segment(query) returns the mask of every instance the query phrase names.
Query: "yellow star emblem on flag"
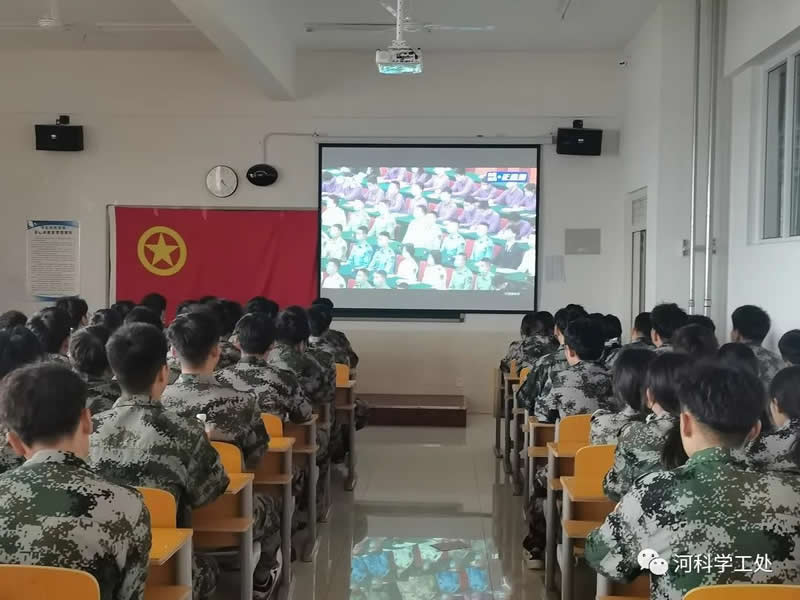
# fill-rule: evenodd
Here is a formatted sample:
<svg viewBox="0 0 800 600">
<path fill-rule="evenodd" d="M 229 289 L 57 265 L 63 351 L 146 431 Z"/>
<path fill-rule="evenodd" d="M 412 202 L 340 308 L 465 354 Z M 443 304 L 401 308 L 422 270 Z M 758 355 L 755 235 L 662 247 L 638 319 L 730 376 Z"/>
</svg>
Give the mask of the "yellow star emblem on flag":
<svg viewBox="0 0 800 600">
<path fill-rule="evenodd" d="M 179 233 L 173 229 L 163 226 L 155 226 L 146 230 L 139 238 L 137 250 L 138 257 L 143 267 L 153 274 L 160 276 L 171 276 L 179 272 L 186 263 L 187 255 L 187 248 L 185 242 Z"/>
</svg>

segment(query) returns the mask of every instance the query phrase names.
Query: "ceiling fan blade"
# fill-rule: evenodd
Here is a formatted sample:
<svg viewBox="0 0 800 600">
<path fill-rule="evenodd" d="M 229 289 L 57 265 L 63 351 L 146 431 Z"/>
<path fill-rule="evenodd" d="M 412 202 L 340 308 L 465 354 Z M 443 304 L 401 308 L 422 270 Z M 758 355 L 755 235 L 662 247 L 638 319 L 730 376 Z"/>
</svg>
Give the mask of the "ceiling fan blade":
<svg viewBox="0 0 800 600">
<path fill-rule="evenodd" d="M 396 23 L 305 23 L 304 28 L 306 32 L 331 31 L 385 31 L 392 30 L 396 27 Z"/>
<path fill-rule="evenodd" d="M 452 25 L 430 24 L 425 24 L 421 27 L 428 32 L 435 31 L 450 31 L 473 32 L 487 32 L 495 30 L 495 26 L 491 25 L 483 26 L 458 26 Z"/>
</svg>

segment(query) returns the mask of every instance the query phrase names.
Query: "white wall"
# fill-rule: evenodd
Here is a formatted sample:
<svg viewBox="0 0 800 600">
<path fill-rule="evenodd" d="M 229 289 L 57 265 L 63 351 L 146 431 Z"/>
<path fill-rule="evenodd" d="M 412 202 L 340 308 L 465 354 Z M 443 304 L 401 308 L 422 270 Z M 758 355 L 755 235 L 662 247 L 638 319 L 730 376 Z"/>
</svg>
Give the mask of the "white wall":
<svg viewBox="0 0 800 600">
<path fill-rule="evenodd" d="M 768 49 L 781 39 L 794 31 L 800 23 L 800 3 L 795 0 L 727 0 L 727 38 L 724 67 L 726 77 Z"/>
<path fill-rule="evenodd" d="M 273 137 L 269 145 L 269 160 L 281 170 L 281 180 L 271 189 L 256 188 L 244 182 L 229 201 L 212 200 L 203 188 L 206 170 L 216 163 L 231 164 L 240 174 L 262 158 L 261 140 L 268 131 L 321 131 L 330 135 L 413 136 L 496 135 L 542 135 L 580 115 L 588 126 L 620 129 L 623 98 L 616 54 L 539 55 L 522 53 L 426 55 L 426 72 L 419 78 L 378 78 L 369 53 L 332 53 L 300 55 L 298 85 L 302 98 L 293 102 L 271 102 L 215 52 L 73 52 L 0 52 L 0 75 L 5 83 L 0 98 L 0 147 L 3 215 L 0 226 L 5 251 L 0 259 L 0 307 L 32 311 L 37 307 L 25 294 L 25 218 L 75 218 L 81 220 L 82 293 L 94 308 L 106 303 L 107 253 L 106 204 L 134 204 L 213 206 L 316 207 L 317 156 L 315 144 L 308 138 Z M 385 323 L 340 323 L 364 358 L 359 384 L 364 392 L 453 393 L 463 390 L 473 410 L 489 411 L 489 370 L 518 330 L 518 316 L 469 316 L 465 324 Z M 562 254 L 564 227 L 600 227 L 603 231 L 603 253 L 599 256 L 566 257 L 566 283 L 542 282 L 540 306 L 552 310 L 569 301 L 585 302 L 591 309 L 625 314 L 627 267 L 623 260 L 623 205 L 619 155 L 588 158 L 559 156 L 547 145 L 542 157 L 542 255 Z M 33 123 L 52 122 L 58 114 L 69 114 L 86 128 L 86 151 L 74 154 L 36 152 L 33 148 Z"/>
</svg>

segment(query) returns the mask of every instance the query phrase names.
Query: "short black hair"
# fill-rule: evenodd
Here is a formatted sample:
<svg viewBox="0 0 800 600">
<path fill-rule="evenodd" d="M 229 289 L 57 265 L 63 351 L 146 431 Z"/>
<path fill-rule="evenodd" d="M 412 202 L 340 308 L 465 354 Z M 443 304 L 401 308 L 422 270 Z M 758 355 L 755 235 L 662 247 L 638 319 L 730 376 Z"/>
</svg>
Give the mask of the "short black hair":
<svg viewBox="0 0 800 600">
<path fill-rule="evenodd" d="M 733 328 L 746 340 L 760 344 L 767 336 L 771 327 L 771 321 L 769 316 L 764 310 L 757 306 L 751 305 L 743 305 L 732 312 L 732 320 Z"/>
<path fill-rule="evenodd" d="M 38 338 L 28 329 L 20 325 L 0 330 L 0 380 L 12 371 L 26 364 L 36 362 L 42 358 L 43 350 Z"/>
<path fill-rule="evenodd" d="M 694 324 L 699 325 L 705 327 L 713 332 L 717 331 L 716 330 L 716 326 L 713 320 L 709 317 L 704 315 L 697 314 L 687 315 L 687 324 Z"/>
<path fill-rule="evenodd" d="M 680 328 L 674 333 L 671 341 L 675 351 L 684 353 L 696 359 L 716 357 L 719 347 L 718 341 L 715 335 L 714 331 L 703 325 L 697 324 L 689 324 Z"/>
<path fill-rule="evenodd" d="M 601 325 L 598 321 L 588 318 L 580 318 L 572 321 L 568 324 L 565 334 L 565 345 L 577 354 L 578 358 L 582 360 L 599 360 L 603 353 L 605 340 Z"/>
<path fill-rule="evenodd" d="M 780 411 L 791 418 L 800 418 L 800 366 L 792 366 L 783 369 L 776 374 L 771 383 L 769 389 L 769 394 L 770 398 L 775 399 Z"/>
<path fill-rule="evenodd" d="M 0 420 L 28 446 L 38 443 L 52 443 L 75 432 L 86 406 L 87 386 L 78 374 L 67 367 L 58 363 L 49 362 L 22 367 L 9 374 L 0 385 Z"/>
<path fill-rule="evenodd" d="M 728 447 L 740 447 L 745 440 L 747 435 L 760 418 L 766 399 L 764 387 L 758 377 L 746 370 L 736 369 L 713 363 L 698 363 L 679 384 L 679 395 L 681 408 L 688 412 L 717 435 L 721 443 Z"/>
<path fill-rule="evenodd" d="M 661 408 L 673 415 L 680 414 L 680 405 L 678 391 L 679 384 L 691 368 L 694 363 L 693 359 L 686 354 L 671 352 L 665 352 L 657 355 L 649 364 L 645 383 L 646 389 L 650 391 L 655 402 L 659 404 Z"/>
<path fill-rule="evenodd" d="M 786 332 L 780 339 L 778 346 L 783 359 L 787 362 L 793 365 L 800 365 L 800 330 L 795 329 Z"/>
<path fill-rule="evenodd" d="M 610 340 L 620 338 L 622 334 L 622 327 L 620 319 L 616 316 L 612 314 L 607 314 L 602 317 L 602 324 L 604 335 L 606 340 Z"/>
<path fill-rule="evenodd" d="M 153 292 L 145 296 L 140 303 L 142 306 L 146 306 L 160 317 L 166 311 L 167 305 L 167 300 L 163 295 Z"/>
<path fill-rule="evenodd" d="M 523 317 L 520 326 L 520 333 L 522 337 L 528 337 L 539 333 L 541 323 L 536 312 L 528 312 Z"/>
<path fill-rule="evenodd" d="M 113 304 L 112 303 L 111 309 L 117 312 L 123 321 L 126 316 L 136 305 L 133 301 L 127 300 L 120 300 Z"/>
<path fill-rule="evenodd" d="M 194 299 L 186 299 L 177 304 L 175 315 L 177 316 L 184 313 L 189 312 L 195 308 L 199 303 L 199 301 Z"/>
<path fill-rule="evenodd" d="M 152 325 L 158 329 L 163 330 L 163 323 L 161 319 L 160 314 L 155 312 L 146 306 L 141 305 L 133 308 L 124 319 L 124 324 L 139 323 L 144 323 Z"/>
<path fill-rule="evenodd" d="M 49 307 L 42 310 L 30 318 L 27 325 L 30 330 L 37 336 L 45 352 L 53 354 L 61 352 L 64 341 L 69 337 L 71 329 L 71 320 L 67 312 L 62 309 L 55 307 Z"/>
<path fill-rule="evenodd" d="M 666 342 L 671 339 L 675 331 L 687 324 L 687 313 L 675 303 L 663 303 L 654 307 L 650 314 L 652 329 L 658 334 L 660 338 Z"/>
<path fill-rule="evenodd" d="M 0 315 L 0 330 L 25 325 L 27 321 L 27 316 L 22 312 L 15 310 L 10 310 Z"/>
<path fill-rule="evenodd" d="M 552 314 L 548 311 L 538 311 L 537 318 L 541 321 L 542 325 L 542 331 L 543 335 L 551 335 L 555 324 L 554 318 Z"/>
<path fill-rule="evenodd" d="M 641 413 L 642 403 L 648 367 L 656 355 L 654 351 L 643 348 L 628 348 L 622 350 L 614 363 L 613 376 L 613 385 L 614 395 L 620 407 L 626 405 Z"/>
<path fill-rule="evenodd" d="M 747 344 L 730 342 L 720 346 L 717 354 L 718 358 L 722 364 L 734 368 L 742 368 L 747 369 L 757 375 L 759 370 L 759 362 L 752 349 Z"/>
<path fill-rule="evenodd" d="M 297 344 L 308 340 L 311 333 L 309 319 L 306 310 L 299 306 L 290 306 L 280 313 L 276 320 L 276 336 L 277 340 L 291 344 Z"/>
<path fill-rule="evenodd" d="M 232 332 L 235 321 L 230 329 L 227 328 L 227 313 L 221 301 L 215 297 L 206 297 L 205 299 L 201 299 L 198 304 L 193 307 L 190 311 L 207 309 L 212 313 L 217 322 L 217 330 L 221 337 L 229 337 Z"/>
<path fill-rule="evenodd" d="M 69 353 L 72 364 L 77 371 L 90 376 L 99 377 L 105 374 L 109 367 L 105 346 L 108 339 L 108 331 L 101 326 L 93 326 L 81 329 L 73 334 L 70 339 Z"/>
<path fill-rule="evenodd" d="M 63 310 L 70 316 L 70 327 L 74 330 L 81 326 L 81 322 L 88 312 L 88 305 L 85 300 L 77 296 L 71 296 L 57 299 L 55 306 Z"/>
<path fill-rule="evenodd" d="M 224 334 L 233 332 L 238 322 L 244 314 L 242 306 L 239 302 L 226 299 L 223 299 L 219 301 L 223 310 L 220 311 L 224 318 L 224 326 L 223 328 Z"/>
<path fill-rule="evenodd" d="M 236 325 L 235 332 L 237 339 L 242 351 L 247 354 L 258 355 L 264 355 L 275 340 L 275 328 L 274 321 L 268 314 L 261 312 L 255 313 L 248 313 L 241 318 Z"/>
<path fill-rule="evenodd" d="M 326 297 L 317 297 L 312 303 L 312 305 L 325 305 L 328 309 L 333 310 L 335 306 L 332 300 Z"/>
<path fill-rule="evenodd" d="M 565 333 L 569 323 L 579 318 L 586 318 L 588 315 L 584 308 L 576 305 L 570 305 L 556 312 L 555 319 L 555 327 L 557 327 L 562 334 Z"/>
<path fill-rule="evenodd" d="M 96 325 L 105 327 L 111 334 L 122 325 L 123 319 L 117 311 L 107 308 L 95 310 L 89 325 Z"/>
<path fill-rule="evenodd" d="M 313 305 L 307 310 L 311 335 L 318 337 L 320 336 L 328 330 L 332 321 L 332 316 L 329 310 L 319 305 Z"/>
<path fill-rule="evenodd" d="M 652 326 L 649 312 L 640 312 L 636 317 L 634 321 L 634 329 L 638 332 L 642 334 L 649 340 L 651 336 L 651 332 Z"/>
<path fill-rule="evenodd" d="M 211 310 L 205 309 L 198 309 L 179 316 L 171 323 L 167 331 L 167 337 L 170 343 L 177 353 L 181 361 L 193 367 L 197 367 L 203 364 L 208 358 L 214 347 L 218 345 L 220 336 L 218 320 Z"/>
<path fill-rule="evenodd" d="M 141 394 L 149 392 L 159 372 L 166 363 L 167 342 L 163 332 L 152 325 L 141 323 L 135 323 L 122 326 L 110 338 L 106 346 L 108 361 L 122 389 L 129 394 Z"/>
<path fill-rule="evenodd" d="M 244 310 L 245 313 L 263 313 L 268 315 L 272 320 L 276 317 L 279 311 L 279 305 L 274 301 L 261 296 L 257 296 L 250 299 L 246 304 Z"/>
</svg>

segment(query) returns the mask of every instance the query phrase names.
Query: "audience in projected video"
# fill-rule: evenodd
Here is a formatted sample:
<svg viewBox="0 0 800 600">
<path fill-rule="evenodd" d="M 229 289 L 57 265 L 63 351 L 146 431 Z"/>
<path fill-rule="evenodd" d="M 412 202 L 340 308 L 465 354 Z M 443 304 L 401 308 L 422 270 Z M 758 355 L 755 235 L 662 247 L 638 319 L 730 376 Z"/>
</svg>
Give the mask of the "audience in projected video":
<svg viewBox="0 0 800 600">
<path fill-rule="evenodd" d="M 396 289 L 522 292 L 532 290 L 536 273 L 536 169 L 523 168 L 372 167 L 356 168 L 343 167 L 322 170 L 321 261 L 322 289 Z"/>
</svg>

